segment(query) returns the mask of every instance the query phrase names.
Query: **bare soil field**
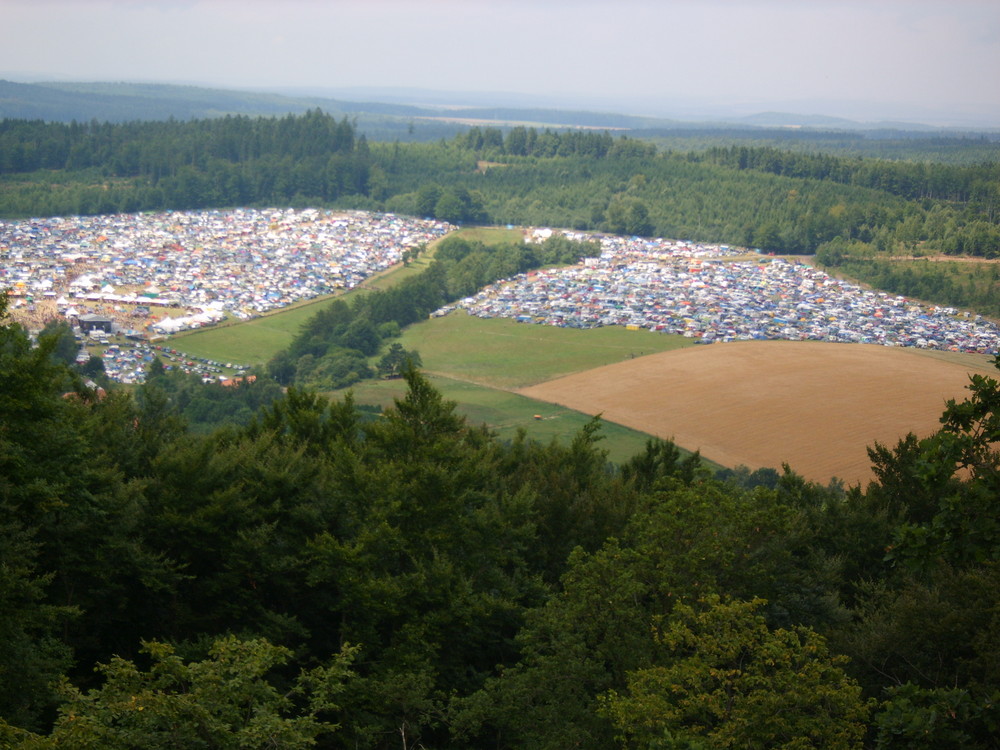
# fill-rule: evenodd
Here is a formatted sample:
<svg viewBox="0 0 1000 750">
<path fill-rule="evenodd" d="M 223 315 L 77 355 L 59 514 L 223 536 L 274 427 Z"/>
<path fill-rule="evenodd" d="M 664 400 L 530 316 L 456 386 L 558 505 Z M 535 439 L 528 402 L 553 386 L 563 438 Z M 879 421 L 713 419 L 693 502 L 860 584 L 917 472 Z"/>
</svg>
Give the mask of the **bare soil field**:
<svg viewBox="0 0 1000 750">
<path fill-rule="evenodd" d="M 867 483 L 873 476 L 866 448 L 878 442 L 890 446 L 911 431 L 922 438 L 936 430 L 947 399 L 964 400 L 970 373 L 998 374 L 986 357 L 876 346 L 814 342 L 761 341 L 720 344 L 676 350 L 609 365 L 521 389 L 518 393 L 591 414 L 602 414 L 605 419 L 670 440 L 725 466 L 778 467 L 785 463 L 805 478 L 824 484 L 836 476 L 848 486 Z"/>
</svg>

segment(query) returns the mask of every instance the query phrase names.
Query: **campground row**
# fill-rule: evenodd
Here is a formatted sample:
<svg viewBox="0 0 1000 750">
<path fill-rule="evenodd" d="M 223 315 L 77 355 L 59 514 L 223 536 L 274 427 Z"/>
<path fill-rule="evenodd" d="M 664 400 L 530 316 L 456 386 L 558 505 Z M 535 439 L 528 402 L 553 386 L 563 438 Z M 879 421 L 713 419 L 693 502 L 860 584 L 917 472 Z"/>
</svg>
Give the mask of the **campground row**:
<svg viewBox="0 0 1000 750">
<path fill-rule="evenodd" d="M 35 331 L 53 318 L 74 323 L 104 315 L 115 330 L 139 341 L 231 318 L 244 319 L 356 285 L 366 278 L 399 262 L 405 253 L 455 229 L 446 223 L 382 214 L 244 209 L 240 210 L 46 219 L 0 223 L 0 286 L 11 290 L 13 317 Z M 573 266 L 540 270 L 503 281 L 435 314 L 444 315 L 458 307 L 481 318 L 506 318 L 526 323 L 575 328 L 618 326 L 682 335 L 701 343 L 747 340 L 804 340 L 874 344 L 994 355 L 1000 348 L 1000 327 L 974 313 L 920 303 L 839 280 L 811 266 L 734 247 L 665 239 L 600 236 L 601 255 Z M 137 344 L 107 351 L 106 369 L 114 379 L 138 383 L 152 353 L 150 347 Z M 525 240 L 538 243 L 559 232 L 574 240 L 594 240 L 592 235 L 544 228 L 525 231 Z M 182 353 L 177 366 L 187 367 Z"/>
<path fill-rule="evenodd" d="M 601 237 L 602 254 L 576 266 L 531 272 L 493 285 L 456 305 L 477 316 L 509 318 L 524 322 L 580 328 L 618 325 L 683 335 L 705 343 L 745 340 L 806 340 L 924 348 L 966 353 L 995 354 L 1000 344 L 1000 329 L 996 324 L 970 312 L 919 303 L 904 297 L 865 289 L 806 264 L 758 254 L 748 260 L 746 249 L 671 240 L 615 237 Z"/>
<path fill-rule="evenodd" d="M 111 317 L 117 329 L 150 334 L 168 334 L 217 322 L 226 316 L 245 320 L 298 302 L 352 288 L 368 277 L 401 261 L 403 253 L 440 237 L 455 228 L 446 223 L 378 213 L 283 209 L 240 209 L 228 211 L 173 212 L 103 216 L 35 219 L 0 223 L 0 288 L 8 288 L 13 296 L 12 312 L 30 329 L 39 329 L 52 318 L 77 319 L 87 314 Z"/>
</svg>

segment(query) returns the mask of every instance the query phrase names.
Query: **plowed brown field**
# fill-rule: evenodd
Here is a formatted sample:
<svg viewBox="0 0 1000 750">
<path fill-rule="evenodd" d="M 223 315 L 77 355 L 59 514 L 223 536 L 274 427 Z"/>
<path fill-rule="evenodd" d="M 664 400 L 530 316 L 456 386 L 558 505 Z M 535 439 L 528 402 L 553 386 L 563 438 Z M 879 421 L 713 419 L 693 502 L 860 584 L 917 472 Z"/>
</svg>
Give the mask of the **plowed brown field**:
<svg viewBox="0 0 1000 750">
<path fill-rule="evenodd" d="M 877 441 L 892 446 L 910 431 L 922 437 L 936 430 L 947 399 L 965 399 L 970 372 L 998 375 L 985 357 L 938 354 L 878 346 L 809 342 L 762 341 L 715 344 L 652 355 L 560 378 L 520 390 L 523 395 L 565 406 L 668 439 L 725 466 L 780 467 L 784 463 L 809 480 L 825 483 L 835 476 L 849 485 L 866 482 L 873 477 L 866 449 Z"/>
</svg>

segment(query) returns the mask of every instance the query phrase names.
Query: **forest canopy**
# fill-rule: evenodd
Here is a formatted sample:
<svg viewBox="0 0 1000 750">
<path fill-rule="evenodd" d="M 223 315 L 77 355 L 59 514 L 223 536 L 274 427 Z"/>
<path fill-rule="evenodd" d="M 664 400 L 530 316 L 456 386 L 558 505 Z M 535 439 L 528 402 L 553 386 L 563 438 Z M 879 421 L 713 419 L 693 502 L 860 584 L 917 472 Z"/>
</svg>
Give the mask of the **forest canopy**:
<svg viewBox="0 0 1000 750">
<path fill-rule="evenodd" d="M 347 118 L 338 120 L 318 110 L 277 118 L 230 116 L 208 120 L 122 123 L 54 123 L 0 120 L 0 217 L 274 205 L 347 207 L 431 216 L 454 222 L 543 225 L 734 244 L 778 252 L 815 254 L 832 243 L 857 255 L 939 253 L 993 257 L 1000 255 L 1000 167 L 995 163 L 964 165 L 782 151 L 772 146 L 738 146 L 659 152 L 649 141 L 586 130 L 475 127 L 439 143 L 370 143 Z"/>
<path fill-rule="evenodd" d="M 479 747 L 522 748 L 587 747 L 993 747 L 997 719 L 1000 526 L 996 514 L 1000 386 L 994 378 L 973 377 L 967 401 L 948 404 L 938 433 L 869 450 L 877 478 L 866 489 L 813 486 L 787 467 L 780 473 L 712 477 L 695 454 L 686 458 L 668 441 L 650 440 L 644 452 L 618 465 L 608 463 L 597 418 L 566 444 L 499 439 L 467 421 L 414 369 L 406 369 L 407 392 L 376 419 L 366 418 L 349 395 L 335 401 L 296 387 L 259 408 L 247 425 L 191 433 L 156 377 L 136 390 L 97 394 L 56 357 L 56 336 L 45 336 L 37 347 L 6 316 L 0 328 L 0 502 L 4 526 L 0 543 L 0 737 L 5 747 Z"/>
</svg>

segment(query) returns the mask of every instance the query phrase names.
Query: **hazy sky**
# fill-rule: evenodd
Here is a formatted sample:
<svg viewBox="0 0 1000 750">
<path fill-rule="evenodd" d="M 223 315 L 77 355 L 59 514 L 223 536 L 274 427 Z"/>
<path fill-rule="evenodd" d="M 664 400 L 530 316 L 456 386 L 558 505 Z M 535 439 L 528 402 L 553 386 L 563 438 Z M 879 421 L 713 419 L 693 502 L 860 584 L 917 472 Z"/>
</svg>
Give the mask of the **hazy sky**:
<svg viewBox="0 0 1000 750">
<path fill-rule="evenodd" d="M 0 0 L 0 21 L 5 32 L 0 51 L 0 76 L 26 81 L 39 79 L 180 82 L 244 88 L 383 86 L 569 96 L 596 103 L 625 98 L 645 102 L 630 109 L 661 113 L 696 104 L 706 112 L 732 108 L 743 114 L 768 109 L 872 118 L 904 117 L 926 121 L 1000 125 L 1000 0 L 141 0 Z"/>
</svg>

